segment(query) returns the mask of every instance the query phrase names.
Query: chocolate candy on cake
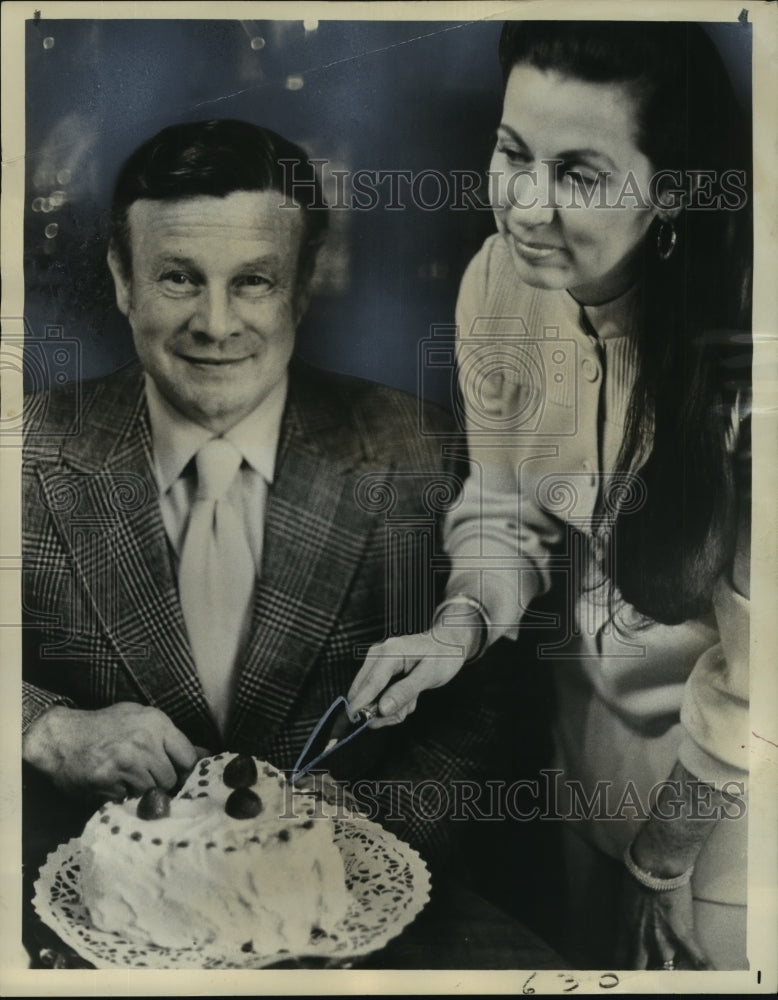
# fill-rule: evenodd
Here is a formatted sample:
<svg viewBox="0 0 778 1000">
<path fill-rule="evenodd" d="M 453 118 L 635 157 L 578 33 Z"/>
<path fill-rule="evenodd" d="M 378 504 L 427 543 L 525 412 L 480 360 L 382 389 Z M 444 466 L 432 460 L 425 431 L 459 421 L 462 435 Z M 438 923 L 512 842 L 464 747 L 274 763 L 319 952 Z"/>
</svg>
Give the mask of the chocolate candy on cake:
<svg viewBox="0 0 778 1000">
<path fill-rule="evenodd" d="M 169 816 L 170 812 L 170 797 L 161 789 L 155 787 L 149 789 L 143 793 L 138 803 L 136 813 L 139 818 L 146 820 L 155 820 L 164 818 Z"/>
<path fill-rule="evenodd" d="M 236 819 L 251 819 L 262 813 L 263 805 L 260 797 L 249 788 L 236 788 L 230 795 L 225 804 L 225 812 L 230 816 Z"/>
<path fill-rule="evenodd" d="M 239 754 L 226 765 L 223 772 L 223 781 L 229 787 L 234 789 L 251 787 L 257 782 L 258 774 L 256 764 L 253 757 L 245 754 Z"/>
</svg>

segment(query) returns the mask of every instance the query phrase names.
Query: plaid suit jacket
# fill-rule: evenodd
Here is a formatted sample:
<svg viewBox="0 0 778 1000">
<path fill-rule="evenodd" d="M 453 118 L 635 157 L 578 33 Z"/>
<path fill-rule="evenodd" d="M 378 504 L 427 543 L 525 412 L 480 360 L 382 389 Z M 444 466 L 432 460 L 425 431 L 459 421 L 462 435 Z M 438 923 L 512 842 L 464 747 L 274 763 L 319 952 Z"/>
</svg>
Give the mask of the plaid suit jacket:
<svg viewBox="0 0 778 1000">
<path fill-rule="evenodd" d="M 26 405 L 23 502 L 24 726 L 55 702 L 92 710 L 121 701 L 136 701 L 160 708 L 197 746 L 254 753 L 282 768 L 291 768 L 313 725 L 336 696 L 346 692 L 370 644 L 392 635 L 426 628 L 448 571 L 438 532 L 442 511 L 459 494 L 464 448 L 446 415 L 426 412 L 422 434 L 416 400 L 389 388 L 293 365 L 274 481 L 267 502 L 262 575 L 257 584 L 251 635 L 241 668 L 229 730 L 222 740 L 206 704 L 188 642 L 152 469 L 151 437 L 140 365 L 134 364 L 107 378 L 32 396 Z M 481 774 L 495 715 L 479 695 L 476 671 L 470 670 L 440 692 L 423 696 L 418 711 L 403 725 L 366 733 L 329 759 L 335 777 L 378 782 L 375 798 L 389 824 L 433 861 L 442 859 L 449 845 L 450 824 L 440 820 L 440 796 L 428 779 L 447 784 Z"/>
</svg>

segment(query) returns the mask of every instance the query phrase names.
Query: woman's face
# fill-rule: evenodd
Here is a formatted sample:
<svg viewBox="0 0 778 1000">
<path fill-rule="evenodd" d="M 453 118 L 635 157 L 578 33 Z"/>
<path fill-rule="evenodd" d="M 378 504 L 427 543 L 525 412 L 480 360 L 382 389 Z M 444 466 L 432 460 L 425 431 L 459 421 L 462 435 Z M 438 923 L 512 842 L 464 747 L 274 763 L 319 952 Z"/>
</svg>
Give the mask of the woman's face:
<svg viewBox="0 0 778 1000">
<path fill-rule="evenodd" d="M 652 165 L 635 143 L 637 101 L 624 84 L 591 83 L 521 63 L 513 68 L 506 87 L 502 118 L 490 169 L 495 214 L 499 228 L 508 241 L 521 277 L 529 285 L 549 289 L 567 289 L 583 304 L 596 304 L 618 296 L 634 281 L 640 247 L 657 212 L 649 198 Z"/>
</svg>

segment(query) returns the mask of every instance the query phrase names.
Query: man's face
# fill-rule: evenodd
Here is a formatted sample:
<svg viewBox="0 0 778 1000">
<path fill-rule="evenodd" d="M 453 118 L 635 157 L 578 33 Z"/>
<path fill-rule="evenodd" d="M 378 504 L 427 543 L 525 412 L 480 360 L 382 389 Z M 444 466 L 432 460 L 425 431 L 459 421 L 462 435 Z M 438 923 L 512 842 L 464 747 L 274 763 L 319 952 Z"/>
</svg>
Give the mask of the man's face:
<svg viewBox="0 0 778 1000">
<path fill-rule="evenodd" d="M 217 434 L 224 433 L 252 411 L 282 379 L 293 351 L 296 327 L 304 308 L 303 295 L 297 284 L 298 257 L 304 228 L 301 209 L 279 207 L 283 197 L 276 191 L 234 192 L 223 198 L 205 196 L 173 201 L 136 200 L 128 211 L 132 267 L 131 276 L 125 276 L 113 250 L 108 257 L 116 288 L 118 306 L 129 320 L 138 357 L 164 397 L 185 416 Z"/>
</svg>

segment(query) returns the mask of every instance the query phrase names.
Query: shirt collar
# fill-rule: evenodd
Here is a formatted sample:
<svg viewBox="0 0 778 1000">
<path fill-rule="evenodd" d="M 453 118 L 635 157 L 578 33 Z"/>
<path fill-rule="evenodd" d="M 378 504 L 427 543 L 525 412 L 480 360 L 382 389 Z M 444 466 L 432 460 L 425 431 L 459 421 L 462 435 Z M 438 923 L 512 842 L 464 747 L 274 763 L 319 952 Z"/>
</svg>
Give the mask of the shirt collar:
<svg viewBox="0 0 778 1000">
<path fill-rule="evenodd" d="M 277 449 L 280 435 L 280 428 L 286 400 L 288 385 L 288 377 L 286 372 L 281 381 L 274 386 L 267 397 L 250 413 L 224 435 L 241 453 L 248 464 L 265 479 L 268 484 L 273 483 Z"/>
<path fill-rule="evenodd" d="M 600 340 L 605 340 L 618 337 L 631 337 L 635 331 L 635 325 L 639 300 L 639 283 L 635 283 L 619 296 L 603 304 L 580 306 L 569 292 L 565 293 L 574 309 L 580 314 L 581 310 Z"/>
<path fill-rule="evenodd" d="M 160 392 L 153 379 L 145 373 L 145 388 L 150 421 L 156 478 L 161 492 L 166 492 L 176 481 L 202 445 L 214 436 L 208 429 L 188 419 L 169 403 Z M 280 427 L 287 394 L 288 378 L 286 374 L 257 407 L 224 435 L 240 452 L 247 463 L 269 483 L 273 482 L 276 455 L 280 433 Z"/>
</svg>

